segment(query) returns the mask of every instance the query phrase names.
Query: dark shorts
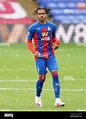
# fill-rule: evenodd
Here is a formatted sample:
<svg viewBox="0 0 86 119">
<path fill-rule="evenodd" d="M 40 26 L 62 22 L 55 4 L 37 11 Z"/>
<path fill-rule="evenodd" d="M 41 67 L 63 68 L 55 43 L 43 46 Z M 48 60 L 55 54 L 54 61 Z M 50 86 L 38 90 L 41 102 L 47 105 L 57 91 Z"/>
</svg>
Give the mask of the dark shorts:
<svg viewBox="0 0 86 119">
<path fill-rule="evenodd" d="M 36 69 L 39 75 L 40 74 L 46 74 L 47 73 L 47 69 L 51 72 L 53 70 L 58 70 L 59 69 L 58 64 L 57 60 L 56 62 L 56 57 L 52 56 L 48 57 L 50 58 L 45 59 L 41 58 L 37 60 L 36 61 Z"/>
</svg>

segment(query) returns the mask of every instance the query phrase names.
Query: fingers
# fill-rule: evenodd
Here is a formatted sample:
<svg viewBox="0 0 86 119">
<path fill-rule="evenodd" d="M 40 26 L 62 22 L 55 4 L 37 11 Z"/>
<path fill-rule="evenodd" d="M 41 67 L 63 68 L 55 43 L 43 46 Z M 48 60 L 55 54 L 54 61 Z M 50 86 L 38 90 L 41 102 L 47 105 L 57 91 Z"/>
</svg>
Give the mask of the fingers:
<svg viewBox="0 0 86 119">
<path fill-rule="evenodd" d="M 35 53 L 35 57 L 40 57 L 41 54 L 40 53 L 36 51 Z"/>
</svg>

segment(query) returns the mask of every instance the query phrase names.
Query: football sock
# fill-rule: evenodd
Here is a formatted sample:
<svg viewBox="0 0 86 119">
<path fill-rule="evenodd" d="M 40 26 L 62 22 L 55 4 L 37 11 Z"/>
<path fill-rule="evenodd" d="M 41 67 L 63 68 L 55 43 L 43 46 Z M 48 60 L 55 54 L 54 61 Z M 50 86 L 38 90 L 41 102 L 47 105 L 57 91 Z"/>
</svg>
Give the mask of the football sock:
<svg viewBox="0 0 86 119">
<path fill-rule="evenodd" d="M 41 94 L 43 86 L 43 84 L 45 80 L 45 76 L 39 76 L 39 79 L 36 83 L 36 96 L 38 96 L 38 98 Z"/>
<path fill-rule="evenodd" d="M 54 72 L 52 72 L 53 84 L 55 96 L 55 98 L 59 98 L 60 96 L 60 84 L 58 76 L 58 72 L 56 71 Z"/>
</svg>

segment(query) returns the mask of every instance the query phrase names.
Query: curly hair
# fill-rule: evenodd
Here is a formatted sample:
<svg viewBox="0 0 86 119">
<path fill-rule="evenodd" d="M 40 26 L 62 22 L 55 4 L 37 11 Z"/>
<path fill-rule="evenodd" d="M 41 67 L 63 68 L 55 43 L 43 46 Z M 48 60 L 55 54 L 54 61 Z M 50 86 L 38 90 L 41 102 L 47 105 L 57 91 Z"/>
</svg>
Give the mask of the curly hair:
<svg viewBox="0 0 86 119">
<path fill-rule="evenodd" d="M 50 8 L 43 7 L 39 7 L 33 12 L 33 16 L 34 15 L 38 13 L 38 10 L 42 9 L 45 10 L 46 14 L 49 14 L 51 10 Z"/>
</svg>

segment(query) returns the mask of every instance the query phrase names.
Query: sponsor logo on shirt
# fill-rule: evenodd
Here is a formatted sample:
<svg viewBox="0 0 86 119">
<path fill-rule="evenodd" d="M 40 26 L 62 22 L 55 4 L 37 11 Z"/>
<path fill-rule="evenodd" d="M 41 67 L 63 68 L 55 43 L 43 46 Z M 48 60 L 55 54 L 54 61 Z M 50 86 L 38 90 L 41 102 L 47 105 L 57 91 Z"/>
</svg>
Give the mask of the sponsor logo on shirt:
<svg viewBox="0 0 86 119">
<path fill-rule="evenodd" d="M 42 39 L 40 40 L 45 41 L 49 41 L 50 39 L 49 35 L 48 37 L 48 32 L 46 28 L 43 28 L 42 31 Z"/>
</svg>

